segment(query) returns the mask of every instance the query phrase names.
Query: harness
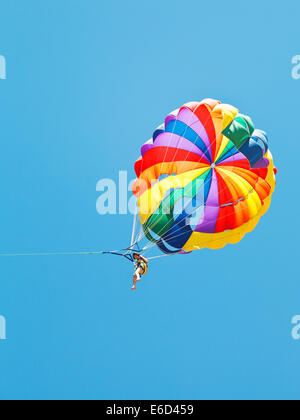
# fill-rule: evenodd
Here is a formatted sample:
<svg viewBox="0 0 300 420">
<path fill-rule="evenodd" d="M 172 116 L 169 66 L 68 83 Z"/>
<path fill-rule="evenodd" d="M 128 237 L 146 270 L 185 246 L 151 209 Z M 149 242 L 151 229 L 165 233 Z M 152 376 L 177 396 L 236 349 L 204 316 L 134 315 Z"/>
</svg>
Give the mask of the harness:
<svg viewBox="0 0 300 420">
<path fill-rule="evenodd" d="M 144 261 L 140 259 L 137 263 L 136 266 L 137 269 L 141 269 L 142 273 L 140 274 L 144 275 L 146 274 L 148 270 L 148 266 Z"/>
</svg>

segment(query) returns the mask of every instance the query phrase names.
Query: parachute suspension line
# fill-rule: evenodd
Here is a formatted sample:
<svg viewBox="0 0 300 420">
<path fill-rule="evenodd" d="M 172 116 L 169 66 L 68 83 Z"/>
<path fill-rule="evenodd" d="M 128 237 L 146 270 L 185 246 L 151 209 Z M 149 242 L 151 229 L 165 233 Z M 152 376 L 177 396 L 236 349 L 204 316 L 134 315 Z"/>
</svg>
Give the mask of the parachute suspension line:
<svg viewBox="0 0 300 420">
<path fill-rule="evenodd" d="M 181 220 L 185 222 L 187 219 L 192 217 L 194 213 L 198 210 L 203 206 L 204 208 L 204 202 L 203 204 L 195 208 L 193 212 L 189 215 L 188 215 Z M 159 239 L 154 243 L 150 243 L 143 248 L 143 250 L 151 249 L 151 248 L 155 247 Z M 165 236 L 169 239 L 174 239 L 182 236 L 184 233 L 176 235 L 170 236 L 172 235 L 167 235 Z M 244 200 L 255 190 L 252 188 L 245 197 L 240 200 Z M 205 188 L 207 181 L 207 179 L 203 184 L 201 188 L 201 189 Z M 161 216 L 158 220 L 153 226 L 154 227 L 160 221 L 163 216 Z M 226 214 L 225 216 L 219 217 L 219 221 L 227 217 Z M 227 188 L 223 188 L 219 191 L 222 193 Z M 162 229 L 157 233 L 158 237 L 162 231 Z M 171 221 L 170 221 L 162 228 L 165 228 Z M 192 199 L 189 201 L 184 209 L 185 209 Z M 203 226 L 207 226 L 205 225 L 209 223 L 209 220 L 207 223 L 202 225 Z M 211 241 L 206 241 L 209 243 L 214 241 L 215 239 Z M 190 191 L 189 189 L 188 192 Z"/>
<path fill-rule="evenodd" d="M 169 141 L 167 147 L 164 159 L 161 164 L 159 173 L 161 172 L 163 164 L 164 164 L 167 156 L 168 150 L 169 149 L 171 145 L 172 135 L 175 135 L 174 134 L 176 123 L 174 125 L 171 133 L 169 133 L 170 135 Z M 159 239 L 155 243 L 151 243 L 146 246 L 141 250 L 146 252 L 152 248 L 155 247 Z M 221 134 L 216 132 L 215 136 L 212 143 L 210 144 L 212 145 L 216 143 L 217 137 Z M 183 220 L 186 220 L 194 214 L 201 206 L 200 206 L 195 209 L 195 210 L 191 215 L 187 215 Z M 201 188 L 202 190 L 207 185 L 208 179 L 206 179 L 203 184 Z M 174 239 L 183 235 L 183 234 L 173 236 L 169 236 L 169 239 Z M 189 124 L 187 124 L 187 126 L 184 132 L 179 138 L 183 138 L 187 130 Z M 204 123 L 204 127 L 211 116 L 209 115 Z M 154 226 L 158 223 L 163 216 L 163 214 L 156 222 Z M 188 158 L 191 153 L 191 151 L 189 151 L 187 155 L 186 160 L 188 159 Z M 178 152 L 178 151 L 177 151 L 173 159 L 174 162 Z M 176 121 L 178 121 L 178 114 L 175 118 Z M 227 188 L 222 188 L 221 192 L 225 190 Z M 158 236 L 163 231 L 161 230 L 158 234 Z M 206 151 L 208 151 L 208 147 L 206 145 Z M 212 242 L 216 239 L 214 239 L 208 242 Z M 200 138 L 199 134 L 196 139 Z M 191 123 L 192 118 L 192 114 L 190 120 Z M 143 236 L 145 236 L 144 232 L 143 231 Z M 142 166 L 143 168 L 143 163 Z M 204 207 L 204 202 L 203 205 Z"/>
<path fill-rule="evenodd" d="M 203 202 L 201 205 L 195 208 L 194 212 L 182 219 L 181 221 L 184 222 L 194 214 L 197 210 L 203 206 L 205 206 Z M 161 233 L 166 227 L 169 228 L 169 224 L 173 223 L 173 220 L 170 220 L 157 234 L 159 237 Z M 152 243 L 148 244 L 144 249 L 150 249 L 155 246 L 159 239 L 154 244 Z M 172 235 L 167 235 L 168 240 L 169 239 L 173 239 L 182 236 L 180 235 L 176 235 L 170 236 Z M 193 197 L 187 201 L 185 207 L 182 209 L 185 210 L 188 205 L 193 201 Z M 187 194 L 192 191 L 193 187 L 193 185 L 192 184 L 186 192 L 186 194 Z M 153 227 L 162 219 L 163 215 L 161 216 L 160 216 L 156 222 L 152 227 Z M 200 189 L 204 189 L 207 181 L 206 179 Z"/>
<path fill-rule="evenodd" d="M 248 192 L 248 194 L 243 197 L 236 202 L 236 203 L 228 203 L 228 205 L 233 205 L 239 202 L 245 200 L 249 197 L 251 193 L 255 191 L 254 187 L 252 187 Z M 197 207 L 196 207 L 193 212 L 189 215 L 182 219 L 182 221 L 186 221 L 188 218 L 192 217 L 193 214 L 203 206 L 201 205 Z M 169 235 L 165 236 L 169 239 L 174 239 L 182 236 L 185 233 L 181 233 L 183 234 L 173 235 L 174 236 Z M 156 243 L 151 243 L 147 245 L 144 249 L 151 249 L 152 247 L 156 246 Z M 219 217 L 219 220 L 224 220 L 227 216 L 228 215 L 223 215 L 225 216 Z M 201 188 L 205 187 L 207 181 L 206 180 Z M 222 193 L 226 188 L 223 188 L 219 191 Z M 203 227 L 209 224 L 209 220 L 207 223 L 202 225 Z M 208 243 L 212 242 L 216 239 L 209 241 L 206 242 Z M 162 231 L 162 230 L 158 233 L 159 236 Z M 222 206 L 220 207 L 224 207 L 226 206 Z M 164 225 L 167 226 L 168 224 Z M 190 191 L 189 189 L 188 192 Z M 204 207 L 204 202 L 203 205 Z"/>
<path fill-rule="evenodd" d="M 178 114 L 175 117 L 176 122 L 174 124 L 169 138 L 168 143 L 164 157 L 164 158 L 160 165 L 160 169 L 158 173 L 161 175 L 162 168 L 164 164 L 166 161 L 167 155 L 171 145 L 172 137 L 174 134 L 176 126 L 176 124 L 178 120 Z M 190 117 L 189 122 L 186 126 L 186 127 L 183 133 L 180 137 L 182 139 L 186 133 L 191 122 L 193 117 L 193 112 Z M 140 239 L 138 236 L 137 243 L 139 243 L 145 236 L 145 234 L 142 226 L 142 235 Z M 142 161 L 141 174 L 143 173 L 144 158 Z M 176 151 L 176 153 L 174 157 L 172 162 L 175 162 L 175 158 L 177 155 L 178 151 Z M 160 222 L 159 221 L 164 216 L 162 215 L 157 221 L 155 224 Z M 204 124 L 206 125 L 206 124 L 210 117 L 210 115 L 209 115 L 206 120 Z M 191 151 L 189 151 L 186 159 L 186 161 L 189 155 L 190 155 Z M 214 140 L 214 141 L 215 142 L 216 142 L 217 134 Z M 199 134 L 196 139 L 200 138 Z M 206 151 L 208 151 L 208 147 L 206 147 Z M 178 112 L 181 110 L 179 108 Z M 177 111 L 176 109 L 175 112 Z M 138 203 L 137 206 L 138 208 Z M 154 246 L 156 245 L 155 243 Z"/>
<path fill-rule="evenodd" d="M 138 205 L 136 201 L 135 212 L 133 223 L 132 235 L 131 242 L 130 246 L 132 247 L 136 242 L 135 238 L 136 238 L 137 223 L 138 215 Z"/>
<path fill-rule="evenodd" d="M 150 243 L 143 248 L 143 251 L 147 252 L 149 251 L 156 246 L 156 243 Z M 181 233 L 177 235 L 166 235 L 166 239 L 174 239 L 179 238 L 185 234 L 186 233 Z M 216 240 L 215 238 L 213 239 L 206 242 L 209 243 L 216 241 L 214 240 Z M 222 216 L 224 217 L 220 217 L 220 220 L 227 217 L 228 216 Z M 224 237 L 220 236 L 219 235 L 218 239 L 222 239 Z M 198 207 L 198 208 L 193 211 L 196 212 L 201 206 Z M 203 224 L 203 226 L 206 226 L 209 222 L 205 223 L 207 224 Z M 189 216 L 187 217 L 189 217 L 193 215 L 193 213 Z M 226 237 L 226 236 L 227 235 L 223 236 Z M 197 249 L 202 249 L 200 248 L 199 248 Z M 184 218 L 183 220 L 185 220 Z"/>
<path fill-rule="evenodd" d="M 188 218 L 191 218 L 195 212 L 197 212 L 200 208 L 204 206 L 204 203 L 199 206 L 195 208 L 193 212 L 181 220 L 185 222 Z M 150 243 L 143 248 L 143 251 L 146 251 L 151 249 L 157 245 L 155 244 L 160 240 L 157 240 L 156 243 L 151 243 Z M 166 239 L 175 239 L 180 237 L 186 233 L 180 233 L 182 234 L 174 235 L 167 235 L 166 233 Z M 220 220 L 227 217 L 226 215 L 222 217 L 220 217 Z M 167 223 L 164 227 L 168 226 L 168 223 L 173 222 L 172 219 L 171 221 Z M 158 232 L 158 237 L 162 231 L 162 230 Z M 209 223 L 209 221 L 205 224 L 202 225 L 204 226 Z M 216 239 L 211 240 L 213 241 L 209 241 L 207 242 L 212 242 Z M 191 198 L 191 200 L 189 202 L 193 200 Z M 187 206 L 189 204 L 188 202 Z M 185 206 L 184 210 L 186 208 Z M 203 186 L 202 189 L 204 186 L 203 184 Z"/>
<path fill-rule="evenodd" d="M 204 203 L 196 208 L 195 208 L 194 212 L 182 219 L 181 221 L 185 221 L 189 218 L 200 208 L 205 205 Z M 156 245 L 159 240 L 159 238 L 155 243 L 151 243 L 144 248 L 143 250 L 151 249 L 152 247 L 156 246 Z M 177 235 L 171 236 L 166 236 L 170 239 L 174 239 L 179 237 L 183 235 L 185 233 Z M 201 190 L 204 189 L 208 182 L 208 179 L 206 179 L 201 187 Z M 248 193 L 242 200 L 247 198 L 254 189 L 253 187 Z M 168 224 L 168 223 L 156 234 L 160 237 L 160 234 L 163 230 Z M 163 214 L 156 222 L 153 226 L 153 227 L 157 224 L 159 223 L 163 216 Z M 191 198 L 186 205 L 183 210 L 184 210 L 193 199 L 194 198 Z M 221 194 L 224 190 L 225 192 L 226 187 L 223 187 L 220 191 Z M 220 221 L 221 220 L 228 216 L 223 216 L 225 217 L 220 217 Z M 214 141 L 215 142 L 216 142 L 217 134 L 214 140 Z M 192 185 L 189 190 L 187 192 L 191 191 Z M 213 240 L 211 241 L 207 241 L 209 242 L 213 242 Z"/>
<path fill-rule="evenodd" d="M 141 246 L 140 248 L 140 243 L 145 236 L 143 229 L 143 227 L 141 226 L 137 235 L 135 239 L 134 243 L 141 252 L 142 250 Z"/>
<path fill-rule="evenodd" d="M 138 234 L 136 240 L 137 243 L 141 242 L 141 241 L 145 236 L 144 229 L 143 231 L 143 226 L 141 226 Z"/>
<path fill-rule="evenodd" d="M 162 167 L 166 160 L 167 154 L 171 144 L 172 137 L 174 134 L 176 123 L 178 120 L 178 116 L 177 114 L 175 118 L 176 122 L 174 124 L 172 131 L 170 134 L 170 136 L 166 150 L 164 158 L 160 166 L 159 174 L 161 173 Z M 186 127 L 183 133 L 180 137 L 182 139 L 186 133 L 189 126 L 191 122 L 193 117 L 193 112 L 190 117 L 189 122 Z M 205 189 L 204 188 L 209 180 L 205 180 L 203 185 L 202 185 L 201 189 Z M 219 134 L 220 133 L 216 133 L 215 137 L 212 144 L 216 143 L 216 140 Z M 212 115 L 209 115 L 204 123 L 205 128 L 206 124 L 211 116 Z M 159 223 L 163 216 L 163 214 L 156 222 L 154 226 Z M 155 244 L 151 244 L 150 243 L 149 248 L 151 248 L 156 245 L 156 243 L 160 240 L 157 240 Z M 174 162 L 178 152 L 178 150 L 177 150 L 174 157 L 172 162 Z M 191 151 L 189 151 L 187 155 L 186 160 L 187 160 L 191 153 Z M 162 231 L 165 228 L 161 228 L 163 229 L 158 233 L 158 237 Z M 200 137 L 198 133 L 196 139 L 200 139 Z M 190 217 L 188 214 L 184 220 L 188 220 L 186 219 Z M 178 235 L 174 237 L 169 237 L 171 238 L 169 239 L 177 237 L 182 235 Z M 208 148 L 206 145 L 206 152 L 208 152 Z M 188 202 L 192 201 L 193 197 L 192 199 Z M 201 207 L 199 205 L 198 209 Z M 142 162 L 142 166 L 143 168 L 143 164 Z M 204 202 L 203 205 L 204 207 Z M 146 249 L 148 248 L 143 248 Z"/>
<path fill-rule="evenodd" d="M 150 260 L 148 261 L 162 258 L 171 257 L 176 255 L 178 254 L 166 254 L 164 255 L 160 255 L 152 257 L 149 257 L 148 260 Z"/>
<path fill-rule="evenodd" d="M 229 232 L 225 231 L 223 235 L 218 236 L 218 238 L 214 238 L 206 241 L 206 244 L 212 243 L 221 239 L 225 239 L 227 236 L 226 234 Z M 148 245 L 143 249 L 143 251 L 144 253 L 149 252 L 152 248 L 156 246 L 156 244 L 152 243 Z M 182 236 L 185 233 L 182 233 L 174 236 L 170 236 L 170 238 L 174 239 Z M 221 220 L 224 218 L 226 218 L 226 216 L 222 216 L 224 217 L 220 217 L 220 221 Z M 200 250 L 203 248 L 197 247 L 196 248 Z M 206 224 L 202 225 L 205 226 L 205 225 Z M 213 238 L 213 233 L 212 236 Z M 175 255 L 177 255 L 176 253 Z"/>
</svg>

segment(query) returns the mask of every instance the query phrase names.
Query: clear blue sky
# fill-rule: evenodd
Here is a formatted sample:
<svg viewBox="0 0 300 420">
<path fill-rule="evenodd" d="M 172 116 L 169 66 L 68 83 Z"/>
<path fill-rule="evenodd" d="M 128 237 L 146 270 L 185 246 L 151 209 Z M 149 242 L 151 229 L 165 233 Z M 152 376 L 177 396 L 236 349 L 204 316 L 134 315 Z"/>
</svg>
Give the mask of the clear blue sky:
<svg viewBox="0 0 300 420">
<path fill-rule="evenodd" d="M 0 80 L 1 124 L 0 178 L 1 182 L 1 252 L 20 252 L 110 249 L 126 246 L 131 234 L 131 216 L 99 216 L 96 211 L 96 183 L 101 178 L 117 178 L 119 170 L 128 170 L 133 177 L 132 166 L 140 147 L 168 112 L 188 101 L 212 97 L 238 106 L 242 112 L 251 115 L 257 127 L 268 131 L 272 149 L 279 172 L 277 189 L 270 211 L 255 231 L 237 246 L 230 246 L 219 252 L 204 251 L 185 257 L 167 258 L 152 264 L 150 272 L 136 294 L 130 292 L 131 265 L 110 257 L 69 257 L 0 259 L 0 314 L 6 316 L 8 341 L 0 341 L 0 398 L 135 399 L 300 398 L 300 343 L 291 339 L 291 318 L 300 312 L 299 255 L 299 118 L 300 82 L 291 78 L 291 57 L 300 53 L 299 2 L 287 0 L 280 8 L 269 2 L 253 1 L 247 7 L 243 2 L 157 1 L 47 0 L 1 0 L 0 52 L 7 60 L 7 81 Z"/>
</svg>

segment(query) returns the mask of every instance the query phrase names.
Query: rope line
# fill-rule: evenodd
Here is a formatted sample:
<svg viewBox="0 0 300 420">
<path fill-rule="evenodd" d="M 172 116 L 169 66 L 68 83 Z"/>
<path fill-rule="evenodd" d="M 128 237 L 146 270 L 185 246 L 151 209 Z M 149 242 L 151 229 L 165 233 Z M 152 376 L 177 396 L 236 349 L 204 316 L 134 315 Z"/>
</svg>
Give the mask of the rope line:
<svg viewBox="0 0 300 420">
<path fill-rule="evenodd" d="M 0 257 L 20 257 L 49 256 L 63 256 L 70 255 L 68 256 L 75 255 L 98 255 L 106 253 L 103 251 L 87 251 L 85 252 L 55 252 L 35 253 L 14 253 L 0 254 Z"/>
<path fill-rule="evenodd" d="M 141 249 L 135 249 L 134 246 L 138 244 L 133 244 L 131 247 L 124 249 L 112 251 L 81 251 L 77 252 L 73 251 L 63 252 L 48 252 L 26 253 L 0 253 L 0 258 L 9 257 L 13 258 L 14 257 L 36 257 L 57 256 L 77 256 L 100 255 L 111 255 L 123 257 L 131 262 L 134 262 L 133 255 L 135 253 L 141 254 Z M 151 257 L 151 259 L 159 258 L 164 257 L 164 255 L 160 255 L 156 257 Z"/>
<path fill-rule="evenodd" d="M 113 251 L 86 251 L 72 252 L 74 251 L 66 252 L 49 252 L 27 253 L 0 253 L 0 257 L 32 257 L 53 256 L 62 256 L 95 255 L 116 255 L 125 257 L 130 255 L 127 254 L 135 251 L 134 250 L 130 248 L 126 248 L 126 249 L 117 250 Z"/>
</svg>

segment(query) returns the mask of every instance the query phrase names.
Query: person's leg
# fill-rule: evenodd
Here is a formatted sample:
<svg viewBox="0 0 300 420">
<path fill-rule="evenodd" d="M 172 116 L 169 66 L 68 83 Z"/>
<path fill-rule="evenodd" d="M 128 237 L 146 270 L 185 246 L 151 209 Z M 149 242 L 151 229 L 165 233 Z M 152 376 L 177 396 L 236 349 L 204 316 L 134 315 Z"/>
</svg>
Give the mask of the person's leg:
<svg viewBox="0 0 300 420">
<path fill-rule="evenodd" d="M 134 274 L 133 279 L 133 283 L 132 290 L 135 290 L 136 288 L 137 279 L 136 274 Z"/>
<path fill-rule="evenodd" d="M 133 283 L 132 290 L 135 290 L 136 288 L 136 283 L 141 280 L 141 270 L 139 267 L 134 274 L 133 279 Z"/>
</svg>

